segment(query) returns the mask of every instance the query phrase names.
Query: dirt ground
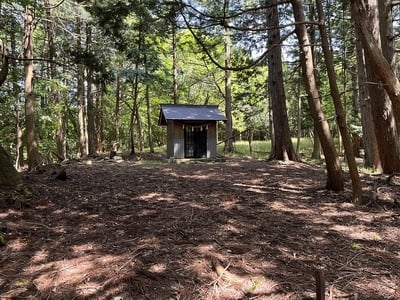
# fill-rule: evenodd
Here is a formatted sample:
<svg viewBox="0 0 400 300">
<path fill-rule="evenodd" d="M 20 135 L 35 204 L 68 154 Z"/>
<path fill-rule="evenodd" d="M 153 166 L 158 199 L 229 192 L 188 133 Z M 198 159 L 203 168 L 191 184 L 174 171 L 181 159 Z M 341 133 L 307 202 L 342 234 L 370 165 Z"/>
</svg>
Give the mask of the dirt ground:
<svg viewBox="0 0 400 300">
<path fill-rule="evenodd" d="M 96 159 L 70 163 L 66 166 L 67 180 L 56 180 L 54 170 L 46 169 L 38 173 L 25 175 L 25 183 L 36 191 L 29 199 L 0 209 L 0 232 L 7 240 L 7 245 L 0 247 L 0 299 L 206 299 L 316 299 L 316 269 L 324 275 L 326 299 L 400 299 L 400 209 L 394 200 L 399 194 L 394 185 L 377 176 L 362 176 L 365 192 L 371 196 L 368 205 L 356 207 L 350 203 L 350 181 L 346 176 L 346 191 L 339 193 L 324 190 L 326 177 L 323 170 L 301 163 L 268 162 L 263 160 L 230 158 L 223 162 L 169 163 L 162 157 L 139 160 L 122 160 Z M 2 190 L 0 196 L 9 198 L 21 195 Z M 391 190 L 381 197 L 385 188 Z M 379 191 L 379 195 L 372 192 L 372 188 Z"/>
</svg>

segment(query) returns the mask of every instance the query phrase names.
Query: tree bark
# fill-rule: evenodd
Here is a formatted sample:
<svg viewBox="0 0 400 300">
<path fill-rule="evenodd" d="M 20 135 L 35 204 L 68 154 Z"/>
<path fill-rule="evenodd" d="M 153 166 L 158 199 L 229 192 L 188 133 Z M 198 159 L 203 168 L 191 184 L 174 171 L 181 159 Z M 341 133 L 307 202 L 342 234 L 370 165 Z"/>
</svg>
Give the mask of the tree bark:
<svg viewBox="0 0 400 300">
<path fill-rule="evenodd" d="M 135 115 L 137 127 L 137 138 L 139 151 L 142 152 L 144 148 L 144 142 L 143 133 L 142 122 L 140 116 L 139 108 L 139 104 L 138 102 L 135 106 Z"/>
<path fill-rule="evenodd" d="M 56 133 L 56 140 L 57 156 L 61 158 L 65 159 L 67 154 L 66 145 L 66 109 L 64 104 L 61 99 L 59 90 L 51 85 L 51 89 L 50 93 L 51 101 L 59 107 L 57 112 L 58 118 Z M 54 40 L 55 35 L 54 28 L 54 18 L 51 11 L 51 4 L 49 0 L 44 0 L 46 15 L 45 26 L 48 45 L 48 50 L 50 62 L 50 74 L 49 78 L 52 80 L 56 80 L 57 76 L 56 52 L 56 48 Z"/>
<path fill-rule="evenodd" d="M 361 117 L 364 154 L 364 166 L 368 168 L 373 168 L 380 173 L 382 172 L 382 166 L 379 154 L 379 151 L 374 129 L 374 125 L 372 116 L 371 99 L 369 95 L 368 89 L 366 85 L 367 79 L 366 67 L 365 60 L 364 52 L 361 45 L 359 39 L 356 39 L 357 62 L 358 90 L 359 90 L 358 95 L 360 106 Z"/>
<path fill-rule="evenodd" d="M 120 76 L 121 75 L 117 74 L 116 83 L 116 93 L 115 95 L 116 99 L 114 111 L 114 133 L 115 137 L 112 150 L 116 152 L 119 150 L 120 142 L 120 133 L 119 128 L 120 114 L 120 110 L 121 90 L 121 81 Z"/>
<path fill-rule="evenodd" d="M 317 131 L 315 127 L 315 125 L 312 132 L 313 146 L 313 148 L 311 156 L 311 159 L 318 160 L 322 159 L 321 158 L 321 143 L 319 139 Z"/>
<path fill-rule="evenodd" d="M 387 60 L 396 76 L 396 54 L 394 34 L 393 24 L 392 9 L 392 0 L 377 0 L 379 15 L 379 25 L 380 39 L 382 52 L 384 56 Z M 393 108 L 398 130 L 399 130 L 400 114 L 400 103 L 396 102 L 393 102 Z"/>
<path fill-rule="evenodd" d="M 25 11 L 24 30 L 25 32 L 23 46 L 24 53 L 25 89 L 25 109 L 26 129 L 27 151 L 28 169 L 31 170 L 35 168 L 39 165 L 39 156 L 38 147 L 35 134 L 35 100 L 33 83 L 34 77 L 33 54 L 33 14 L 30 7 L 26 5 Z"/>
<path fill-rule="evenodd" d="M 138 75 L 136 74 L 134 78 L 133 87 L 133 102 L 130 119 L 130 146 L 131 150 L 129 154 L 134 155 L 136 154 L 135 147 L 135 128 L 134 128 L 137 109 L 136 109 L 138 101 Z M 136 67 L 137 69 L 137 65 L 136 63 Z"/>
<path fill-rule="evenodd" d="M 373 119 L 375 134 L 377 141 L 382 168 L 383 173 L 388 174 L 396 172 L 400 172 L 400 143 L 392 104 L 396 103 L 400 103 L 395 96 L 397 87 L 400 92 L 400 85 L 395 74 L 388 61 L 383 54 L 381 47 L 378 10 L 378 5 L 377 0 L 369 0 L 363 1 L 357 0 L 352 3 L 352 14 L 355 22 L 356 32 L 361 38 L 365 56 L 368 82 L 368 89 L 371 100 L 372 115 Z M 388 68 L 384 70 L 379 66 L 377 66 L 378 61 Z M 390 99 L 386 96 L 389 95 Z"/>
<path fill-rule="evenodd" d="M 224 40 L 225 48 L 225 115 L 227 119 L 225 124 L 226 128 L 226 138 L 224 147 L 224 151 L 228 153 L 233 153 L 233 132 L 232 109 L 232 98 L 231 75 L 231 70 L 230 72 L 231 64 L 231 47 L 230 32 L 229 28 L 225 28 L 225 42 Z"/>
<path fill-rule="evenodd" d="M 78 122 L 78 146 L 80 153 L 80 157 L 86 157 L 88 153 L 87 148 L 86 132 L 85 111 L 84 86 L 84 66 L 80 61 L 77 66 L 77 110 L 78 116 L 77 114 Z M 81 22 L 79 18 L 76 23 L 77 45 L 76 45 L 78 53 L 80 53 L 82 45 L 81 30 Z"/>
<path fill-rule="evenodd" d="M 150 84 L 148 80 L 147 80 L 146 84 L 145 93 L 146 104 L 147 120 L 147 127 L 148 141 L 149 145 L 150 153 L 154 153 L 154 147 L 153 136 L 152 125 L 151 110 L 150 91 Z M 146 74 L 148 78 L 147 61 L 147 57 L 146 59 Z"/>
<path fill-rule="evenodd" d="M 178 105 L 179 101 L 178 82 L 178 67 L 177 46 L 177 32 L 176 17 L 175 15 L 172 21 L 172 42 L 173 62 L 173 103 Z"/>
<path fill-rule="evenodd" d="M 4 148 L 0 145 L 0 186 L 15 186 L 21 183 L 21 177 L 20 175 L 13 166 L 12 159 L 10 155 L 6 152 Z"/>
<path fill-rule="evenodd" d="M 16 96 L 15 115 L 15 131 L 16 139 L 15 137 L 16 147 L 16 153 L 15 166 L 16 170 L 20 170 L 24 163 L 24 154 L 23 131 L 22 108 L 21 97 L 17 96 L 20 92 L 20 88 L 18 84 L 20 78 L 18 73 L 17 64 L 16 60 L 11 60 L 11 67 L 12 73 L 10 74 L 12 77 L 11 79 L 13 92 Z M 13 30 L 10 37 L 11 43 L 11 50 L 13 56 L 17 56 L 17 47 L 16 34 Z"/>
<path fill-rule="evenodd" d="M 87 96 L 87 130 L 88 142 L 87 140 L 88 148 L 88 155 L 92 157 L 97 156 L 97 139 L 96 135 L 95 112 L 95 107 L 93 89 L 93 71 L 92 66 L 86 66 L 86 74 Z M 87 24 L 86 27 L 86 51 L 89 55 L 92 51 L 92 32 L 91 25 Z"/>
<path fill-rule="evenodd" d="M 313 63 L 314 68 L 315 68 L 317 59 L 318 52 L 316 50 L 317 41 L 316 40 L 316 28 L 315 26 L 311 26 L 309 33 L 310 46 Z M 313 148 L 311 156 L 311 159 L 320 160 L 321 160 L 321 144 L 318 135 L 317 131 L 314 126 L 313 133 Z M 313 0 L 307 0 L 306 3 L 310 9 L 309 11 L 310 17 L 310 19 L 317 19 L 315 8 L 313 4 Z"/>
<path fill-rule="evenodd" d="M 295 27 L 295 31 L 299 41 L 300 51 L 300 57 L 306 91 L 308 95 L 308 101 L 315 128 L 317 132 L 324 153 L 327 171 L 327 180 L 326 187 L 327 189 L 339 191 L 344 189 L 344 181 L 339 159 L 328 124 L 328 123 L 322 110 L 321 98 L 317 86 L 314 70 L 312 52 L 305 23 L 303 4 L 301 0 L 291 0 L 296 24 Z"/>
<path fill-rule="evenodd" d="M 353 150 L 352 140 L 348 130 L 346 118 L 337 84 L 335 71 L 334 69 L 333 56 L 330 50 L 325 24 L 325 18 L 322 5 L 321 0 L 316 0 L 316 2 L 319 20 L 319 26 L 323 51 L 325 59 L 332 99 L 333 99 L 339 130 L 342 137 L 346 157 L 352 184 L 352 202 L 355 204 L 362 204 L 363 201 L 362 196 L 362 188 L 357 166 Z"/>
<path fill-rule="evenodd" d="M 271 6 L 267 16 L 267 24 L 268 28 L 271 28 L 268 33 L 268 82 L 269 94 L 272 106 L 274 133 L 274 144 L 269 159 L 273 159 L 286 161 L 288 160 L 297 161 L 299 160 L 294 149 L 291 139 L 286 104 L 286 96 L 284 86 L 282 63 L 282 54 L 280 42 L 281 38 L 280 35 L 278 9 L 277 8 L 277 0 L 273 0 L 268 2 Z"/>
<path fill-rule="evenodd" d="M 4 43 L 4 41 L 0 46 L 0 50 L 2 57 L 2 63 L 0 73 L 0 86 L 4 83 L 8 75 L 9 69 L 9 61 L 7 55 L 6 47 Z"/>
<path fill-rule="evenodd" d="M 390 64 L 383 54 L 379 41 L 374 36 L 375 30 L 371 28 L 370 17 L 370 13 L 376 13 L 376 11 L 371 11 L 377 9 L 377 4 L 370 5 L 368 0 L 351 0 L 352 12 L 352 18 L 356 26 L 360 32 L 360 35 L 367 60 L 377 77 L 381 82 L 383 87 L 388 94 L 392 102 L 396 102 L 397 106 L 400 102 L 400 83 L 395 73 L 392 69 Z"/>
<path fill-rule="evenodd" d="M 97 153 L 101 153 L 105 152 L 105 142 L 104 121 L 104 112 L 103 114 L 104 108 L 103 99 L 104 93 L 103 89 L 101 87 L 94 85 L 95 89 L 96 89 L 95 98 L 95 112 L 96 110 L 95 119 L 96 128 L 95 137 L 97 142 L 96 143 Z"/>
</svg>

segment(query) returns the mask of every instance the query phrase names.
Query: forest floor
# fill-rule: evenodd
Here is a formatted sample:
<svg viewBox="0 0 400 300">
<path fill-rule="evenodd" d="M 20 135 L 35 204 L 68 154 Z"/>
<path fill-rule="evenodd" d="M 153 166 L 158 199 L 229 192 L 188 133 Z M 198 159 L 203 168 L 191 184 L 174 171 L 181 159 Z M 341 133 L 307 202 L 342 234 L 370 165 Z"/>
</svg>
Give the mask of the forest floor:
<svg viewBox="0 0 400 300">
<path fill-rule="evenodd" d="M 326 177 L 324 170 L 302 163 L 268 162 L 264 160 L 229 158 L 222 162 L 172 163 L 157 155 L 135 160 L 131 159 L 113 160 L 103 158 L 73 162 L 66 166 L 67 180 L 55 180 L 55 170 L 49 169 L 24 175 L 26 185 L 35 191 L 28 200 L 16 201 L 13 205 L 0 208 L 0 232 L 7 240 L 7 245 L 0 247 L 0 299 L 188 299 L 316 299 L 316 270 L 325 277 L 326 299 L 400 299 L 400 211 L 395 198 L 400 195 L 397 185 L 380 176 L 362 175 L 365 193 L 371 195 L 368 205 L 358 206 L 351 205 L 350 180 L 346 174 L 346 191 L 338 193 L 324 189 Z M 0 196 L 9 200 L 22 196 L 15 192 L 0 189 Z M 379 194 L 372 193 L 377 187 Z"/>
</svg>

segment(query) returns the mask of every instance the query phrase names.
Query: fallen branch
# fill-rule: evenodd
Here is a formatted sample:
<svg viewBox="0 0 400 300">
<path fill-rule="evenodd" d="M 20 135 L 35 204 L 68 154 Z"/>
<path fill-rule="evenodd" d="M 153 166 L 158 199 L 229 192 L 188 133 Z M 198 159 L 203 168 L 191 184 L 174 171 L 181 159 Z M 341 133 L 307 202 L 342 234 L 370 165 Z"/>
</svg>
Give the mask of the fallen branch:
<svg viewBox="0 0 400 300">
<path fill-rule="evenodd" d="M 16 223 L 8 221 L 5 225 L 8 228 L 16 229 L 17 230 L 23 228 L 30 228 L 33 226 L 43 227 L 44 228 L 48 230 L 54 230 L 54 228 L 52 228 L 44 224 L 35 222 L 30 222 L 26 221 L 22 223 Z"/>
<path fill-rule="evenodd" d="M 216 258 L 213 258 L 212 261 L 212 266 L 213 268 L 216 272 L 218 276 L 218 278 L 211 283 L 209 284 L 212 285 L 213 285 L 219 281 L 223 277 L 225 273 L 228 273 L 227 269 L 229 268 L 230 264 L 230 263 L 224 268 Z"/>
<path fill-rule="evenodd" d="M 220 281 L 221 279 L 236 289 L 241 291 L 247 295 L 257 295 L 261 290 L 263 294 L 267 289 L 271 292 L 277 292 L 276 288 L 280 285 L 272 281 L 268 281 L 262 276 L 253 277 L 247 276 L 240 276 L 232 273 L 227 270 L 231 265 L 230 261 L 225 268 L 217 258 L 213 258 L 211 261 L 213 269 L 219 277 L 208 285 L 213 285 Z"/>
<path fill-rule="evenodd" d="M 338 269 L 339 270 L 341 270 L 345 268 L 346 267 L 360 255 L 365 253 L 365 251 L 361 251 L 357 253 Z"/>
</svg>

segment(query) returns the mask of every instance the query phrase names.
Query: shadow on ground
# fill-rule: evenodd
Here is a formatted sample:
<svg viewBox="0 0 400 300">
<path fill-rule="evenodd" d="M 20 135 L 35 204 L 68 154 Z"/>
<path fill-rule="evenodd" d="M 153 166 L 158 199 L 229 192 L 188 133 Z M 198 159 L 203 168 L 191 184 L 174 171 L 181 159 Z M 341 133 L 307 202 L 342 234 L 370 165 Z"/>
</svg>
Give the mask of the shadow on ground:
<svg viewBox="0 0 400 300">
<path fill-rule="evenodd" d="M 55 180 L 50 172 L 28 175 L 26 181 L 37 190 L 28 207 L 0 208 L 0 232 L 6 236 L 8 244 L 0 249 L 0 298 L 58 299 L 188 299 L 315 299 L 315 269 L 322 270 L 326 280 L 326 296 L 336 299 L 400 299 L 400 271 L 400 213 L 380 205 L 356 207 L 349 203 L 350 192 L 335 193 L 324 190 L 325 176 L 324 171 L 304 164 L 232 159 L 225 162 L 193 164 L 172 164 L 161 161 L 121 161 L 98 160 L 73 163 L 67 167 L 68 180 L 64 181 Z"/>
</svg>

